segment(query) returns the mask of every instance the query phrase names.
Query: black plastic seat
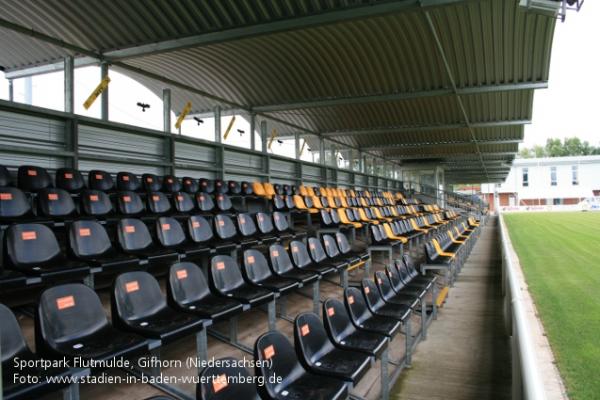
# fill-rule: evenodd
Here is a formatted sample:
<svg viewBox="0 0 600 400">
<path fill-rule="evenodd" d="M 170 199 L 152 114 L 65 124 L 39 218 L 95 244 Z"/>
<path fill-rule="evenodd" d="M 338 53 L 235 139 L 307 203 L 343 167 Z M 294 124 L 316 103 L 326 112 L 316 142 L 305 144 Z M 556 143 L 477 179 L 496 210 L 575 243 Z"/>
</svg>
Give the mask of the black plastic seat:
<svg viewBox="0 0 600 400">
<path fill-rule="evenodd" d="M 320 274 L 315 272 L 308 271 L 304 271 L 294 267 L 293 263 L 284 247 L 278 244 L 274 244 L 269 247 L 270 263 L 275 274 L 281 277 L 296 280 L 306 285 L 306 284 L 314 282 L 320 279 Z"/>
<path fill-rule="evenodd" d="M 327 256 L 329 262 L 335 264 L 339 270 L 339 268 L 348 267 L 349 263 L 348 257 L 347 257 L 341 253 L 338 247 L 336 240 L 333 236 L 325 233 L 322 237 L 325 253 Z"/>
<path fill-rule="evenodd" d="M 408 292 L 415 293 L 422 297 L 426 294 L 432 283 L 428 280 L 423 282 L 419 282 L 418 280 L 412 281 L 412 277 L 411 277 L 402 260 L 396 260 L 393 265 L 389 268 L 390 272 L 388 274 L 393 276 L 393 270 L 397 271 L 397 274 L 403 284 L 402 289 L 404 292 Z"/>
<path fill-rule="evenodd" d="M 366 251 L 354 251 L 351 246 L 345 234 L 341 232 L 337 232 L 335 236 L 336 236 L 336 241 L 338 245 L 340 251 L 347 259 L 352 260 L 351 263 L 352 264 L 359 261 L 365 261 L 369 259 L 369 253 Z"/>
<path fill-rule="evenodd" d="M 18 187 L 25 192 L 36 192 L 42 189 L 47 188 L 52 186 L 52 180 L 46 169 L 35 166 L 25 165 L 19 167 L 17 173 Z"/>
<path fill-rule="evenodd" d="M 274 195 L 272 199 L 272 201 L 274 209 L 279 211 L 283 211 L 287 210 L 287 207 L 285 202 L 281 195 Z"/>
<path fill-rule="evenodd" d="M 178 213 L 186 214 L 195 211 L 195 205 L 189 193 L 183 192 L 175 192 L 172 196 L 172 200 L 175 211 Z"/>
<path fill-rule="evenodd" d="M 97 190 L 83 190 L 80 197 L 80 211 L 82 215 L 98 218 L 102 218 L 112 215 L 114 210 L 113 205 L 109 197 L 105 192 Z"/>
<path fill-rule="evenodd" d="M 40 189 L 36 198 L 37 202 L 38 216 L 48 218 L 55 220 L 60 220 L 67 219 L 74 216 L 76 212 L 75 205 L 73 199 L 69 193 L 62 189 L 50 188 Z"/>
<path fill-rule="evenodd" d="M 408 254 L 403 254 L 402 261 L 410 279 L 410 282 L 426 285 L 424 286 L 428 288 L 436 281 L 436 277 L 431 275 L 421 275 L 417 270 L 414 259 Z M 396 263 L 397 268 L 399 263 Z"/>
<path fill-rule="evenodd" d="M 240 233 L 241 237 L 241 243 L 242 247 L 251 247 L 256 246 L 260 242 L 258 238 L 258 232 L 256 226 L 252 217 L 248 214 L 244 213 L 237 214 L 237 221 L 238 229 Z"/>
<path fill-rule="evenodd" d="M 161 192 L 153 192 L 148 194 L 147 199 L 147 209 L 149 213 L 156 215 L 161 215 L 169 213 L 171 210 L 171 205 L 169 200 L 165 193 Z"/>
<path fill-rule="evenodd" d="M 319 316 L 313 313 L 301 313 L 295 318 L 294 325 L 294 338 L 296 350 L 299 359 L 304 368 L 314 373 L 340 379 L 351 382 L 355 385 L 364 375 L 369 369 L 372 357 L 363 353 L 336 348 L 329 338 Z"/>
<path fill-rule="evenodd" d="M 199 184 L 197 179 L 190 177 L 183 177 L 182 182 L 183 191 L 190 194 L 193 194 L 199 191 Z"/>
<path fill-rule="evenodd" d="M 0 166 L 0 187 L 6 187 L 11 185 L 12 183 L 12 178 L 9 171 L 8 170 L 5 166 L 1 165 Z"/>
<path fill-rule="evenodd" d="M 94 190 L 98 190 L 106 192 L 114 190 L 114 182 L 112 176 L 108 172 L 100 170 L 91 170 L 88 174 L 88 188 Z"/>
<path fill-rule="evenodd" d="M 326 254 L 324 249 L 319 239 L 314 237 L 308 239 L 310 255 L 313 261 L 319 265 L 327 265 L 331 267 L 335 270 L 346 268 L 348 265 L 347 261 L 338 261 L 330 260 Z"/>
<path fill-rule="evenodd" d="M 323 304 L 323 318 L 325 327 L 330 339 L 335 343 L 336 347 L 348 350 L 361 352 L 376 357 L 380 355 L 385 349 L 388 343 L 388 337 L 385 335 L 357 329 L 351 320 L 347 310 L 341 302 L 337 299 L 329 298 Z"/>
<path fill-rule="evenodd" d="M 288 221 L 285 215 L 281 212 L 275 211 L 273 214 L 273 219 L 275 228 L 279 236 L 283 237 L 288 235 L 295 238 L 301 238 L 307 236 L 306 232 L 295 231 L 290 228 Z"/>
<path fill-rule="evenodd" d="M 12 187 L 0 187 L 0 221 L 11 223 L 15 221 L 33 218 L 30 200 L 20 189 Z"/>
<path fill-rule="evenodd" d="M 243 267 L 242 272 L 245 279 L 254 285 L 266 288 L 266 289 L 280 293 L 284 293 L 301 286 L 297 280 L 280 277 L 275 275 L 269 267 L 267 260 L 263 254 L 259 251 L 254 249 L 249 249 L 244 252 L 243 261 Z"/>
<path fill-rule="evenodd" d="M 68 235 L 70 252 L 75 258 L 82 261 L 95 268 L 101 268 L 113 272 L 117 271 L 121 272 L 140 267 L 138 257 L 117 252 L 112 244 L 104 227 L 96 221 L 90 220 L 79 220 L 74 222 L 70 225 Z"/>
<path fill-rule="evenodd" d="M 279 239 L 276 234 L 272 219 L 270 214 L 265 213 L 261 212 L 257 212 L 256 217 L 257 227 L 261 235 L 263 242 L 264 243 L 278 241 Z"/>
<path fill-rule="evenodd" d="M 241 188 L 242 192 L 241 193 L 245 195 L 252 195 L 254 194 L 252 185 L 248 182 L 246 181 L 242 181 L 241 184 Z"/>
<path fill-rule="evenodd" d="M 181 225 L 175 218 L 169 217 L 161 217 L 156 220 L 156 235 L 161 245 L 166 248 L 175 250 L 189 259 L 197 258 L 210 252 L 210 248 L 193 242 L 189 242 Z"/>
<path fill-rule="evenodd" d="M 35 363 L 39 358 L 31 351 L 24 338 L 21 329 L 15 316 L 9 308 L 4 305 L 0 304 L 0 340 L 2 370 L 2 398 L 6 400 L 27 399 L 38 398 L 52 391 L 66 387 L 67 383 L 49 383 L 48 380 L 54 377 L 66 377 L 70 375 L 70 371 L 65 368 L 45 368 L 37 367 L 33 364 L 24 368 L 17 367 L 15 363 L 30 362 Z M 37 379 L 37 383 L 29 382 L 23 383 L 15 380 L 15 375 Z"/>
<path fill-rule="evenodd" d="M 214 295 L 209 291 L 209 286 L 203 273 L 196 264 L 189 262 L 174 263 L 170 268 L 167 289 L 168 304 L 172 307 L 183 311 L 196 314 L 204 318 L 210 319 L 214 321 L 227 319 L 243 311 L 243 307 L 241 303 L 235 300 Z"/>
<path fill-rule="evenodd" d="M 330 211 L 326 209 L 321 209 L 320 212 L 321 222 L 321 226 L 327 228 L 335 227 L 339 225 L 338 224 L 333 222 Z"/>
<path fill-rule="evenodd" d="M 215 196 L 217 209 L 221 212 L 234 212 L 233 205 L 228 195 L 223 193 L 219 193 Z"/>
<path fill-rule="evenodd" d="M 292 255 L 292 259 L 296 267 L 302 270 L 319 273 L 322 276 L 332 272 L 336 271 L 336 267 L 332 264 L 327 262 L 326 260 L 322 260 L 322 262 L 314 262 L 310 255 L 306 246 L 303 242 L 295 240 L 289 243 L 289 247 Z"/>
<path fill-rule="evenodd" d="M 362 291 L 364 298 L 369 310 L 376 315 L 392 318 L 403 321 L 410 316 L 411 310 L 411 305 L 403 304 L 386 303 L 385 299 L 382 296 L 374 281 L 366 278 L 362 279 Z"/>
<path fill-rule="evenodd" d="M 143 202 L 141 198 L 137 193 L 130 191 L 125 191 L 123 192 L 119 192 L 117 196 L 117 210 L 121 215 L 132 217 L 139 216 L 144 213 L 145 209 Z"/>
<path fill-rule="evenodd" d="M 201 193 L 196 194 L 196 200 L 198 209 L 203 212 L 206 213 L 212 212 L 215 208 L 214 202 L 211 196 L 208 194 L 204 192 L 199 192 Z"/>
<path fill-rule="evenodd" d="M 203 369 L 200 374 L 200 382 L 197 386 L 196 399 L 201 400 L 261 400 L 258 395 L 256 386 L 253 382 L 250 374 L 243 366 L 243 362 L 233 358 L 224 358 L 216 360 L 214 364 Z"/>
<path fill-rule="evenodd" d="M 153 241 L 147 226 L 141 221 L 137 219 L 127 218 L 119 220 L 117 231 L 118 240 L 122 250 L 126 253 L 147 260 L 149 267 L 158 269 L 165 267 L 171 263 L 178 260 L 178 253 L 174 250 L 163 248 L 159 248 Z"/>
<path fill-rule="evenodd" d="M 215 189 L 213 181 L 205 178 L 202 178 L 199 180 L 200 192 L 211 194 L 214 193 Z"/>
<path fill-rule="evenodd" d="M 229 180 L 231 181 L 228 181 L 228 193 L 232 195 L 238 195 L 242 194 L 242 190 L 241 185 L 239 182 L 233 180 Z"/>
<path fill-rule="evenodd" d="M 182 187 L 180 179 L 172 175 L 165 175 L 162 179 L 163 184 L 162 189 L 162 191 L 169 193 L 171 193 L 181 191 Z"/>
<path fill-rule="evenodd" d="M 127 172 L 118 172 L 116 179 L 116 184 L 117 190 L 122 191 L 137 191 L 140 189 L 141 185 L 139 178 L 134 174 Z"/>
<path fill-rule="evenodd" d="M 223 214 L 219 214 L 214 217 L 215 237 L 218 241 L 215 244 L 215 248 L 219 251 L 229 251 L 233 247 L 235 247 L 238 240 L 238 235 L 236 227 L 232 220 L 228 215 Z"/>
<path fill-rule="evenodd" d="M 276 331 L 271 331 L 260 336 L 255 342 L 254 355 L 255 360 L 261 362 L 256 364 L 255 375 L 265 377 L 265 384 L 258 387 L 262 399 L 326 399 L 331 400 L 344 399 L 348 398 L 348 386 L 344 381 L 321 375 L 314 374 L 305 370 L 298 360 L 293 346 L 284 335 Z M 274 377 L 277 381 L 271 382 L 275 379 L 268 379 Z"/>
<path fill-rule="evenodd" d="M 396 272 L 389 266 L 386 266 L 386 272 L 382 271 L 376 271 L 374 276 L 377 287 L 381 296 L 386 303 L 401 305 L 409 305 L 412 309 L 416 307 L 419 301 L 419 297 L 418 296 L 402 290 L 404 286 Z"/>
<path fill-rule="evenodd" d="M 197 332 L 203 329 L 207 321 L 199 317 L 170 308 L 161 292 L 160 287 L 156 279 L 149 273 L 142 271 L 124 273 L 118 276 L 114 282 L 111 299 L 111 313 L 113 325 L 118 329 L 135 333 L 151 339 L 159 339 L 164 344 Z"/>
<path fill-rule="evenodd" d="M 348 287 L 344 292 L 344 299 L 348 312 L 353 323 L 359 328 L 368 331 L 385 335 L 391 338 L 395 336 L 400 331 L 401 323 L 398 319 L 373 314 L 369 309 L 367 305 L 362 292 L 357 287 Z"/>
<path fill-rule="evenodd" d="M 49 227 L 41 224 L 16 224 L 9 227 L 5 234 L 5 248 L 6 254 L 5 261 L 8 267 L 28 275 L 32 275 L 50 279 L 77 279 L 89 273 L 89 268 L 85 263 L 69 260 L 65 257 L 53 232 Z"/>
<path fill-rule="evenodd" d="M 59 359 L 65 358 L 70 359 L 77 357 L 101 361 L 124 357 L 134 357 L 148 352 L 148 344 L 147 340 L 137 335 L 119 331 L 110 325 L 99 297 L 92 289 L 82 284 L 66 284 L 49 288 L 42 293 L 35 316 L 35 332 L 36 350 L 39 354 L 48 358 Z"/>
<path fill-rule="evenodd" d="M 85 182 L 82 175 L 80 171 L 72 168 L 60 168 L 56 170 L 55 177 L 55 182 L 57 188 L 65 190 L 70 193 L 80 193 L 85 187 Z"/>
<path fill-rule="evenodd" d="M 263 304 L 272 300 L 275 298 L 274 292 L 258 287 L 248 285 L 243 278 L 237 263 L 232 257 L 224 255 L 219 255 L 212 258 L 209 279 L 209 283 L 213 291 L 223 296 L 234 299 L 253 306 Z"/>
<path fill-rule="evenodd" d="M 162 187 L 162 183 L 161 178 L 154 174 L 143 174 L 142 177 L 142 189 L 146 192 L 153 192 L 160 191 Z"/>
<path fill-rule="evenodd" d="M 228 189 L 227 185 L 220 179 L 215 179 L 214 182 L 214 192 L 218 194 L 222 194 L 227 193 Z"/>
<path fill-rule="evenodd" d="M 193 242 L 197 244 L 204 245 L 210 243 L 214 238 L 214 234 L 211 225 L 204 217 L 200 216 L 190 216 L 187 220 L 188 235 Z"/>
</svg>

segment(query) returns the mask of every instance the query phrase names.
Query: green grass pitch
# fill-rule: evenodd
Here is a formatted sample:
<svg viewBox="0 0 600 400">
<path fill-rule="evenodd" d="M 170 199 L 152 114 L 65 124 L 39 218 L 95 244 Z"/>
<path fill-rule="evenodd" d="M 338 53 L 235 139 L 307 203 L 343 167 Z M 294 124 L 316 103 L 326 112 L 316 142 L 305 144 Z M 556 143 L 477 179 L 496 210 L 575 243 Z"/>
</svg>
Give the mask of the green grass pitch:
<svg viewBox="0 0 600 400">
<path fill-rule="evenodd" d="M 517 213 L 504 215 L 512 242 L 519 257 L 528 285 L 541 317 L 558 364 L 559 370 L 566 384 L 569 396 L 573 400 L 600 399 L 600 213 L 573 213 Z"/>
</svg>

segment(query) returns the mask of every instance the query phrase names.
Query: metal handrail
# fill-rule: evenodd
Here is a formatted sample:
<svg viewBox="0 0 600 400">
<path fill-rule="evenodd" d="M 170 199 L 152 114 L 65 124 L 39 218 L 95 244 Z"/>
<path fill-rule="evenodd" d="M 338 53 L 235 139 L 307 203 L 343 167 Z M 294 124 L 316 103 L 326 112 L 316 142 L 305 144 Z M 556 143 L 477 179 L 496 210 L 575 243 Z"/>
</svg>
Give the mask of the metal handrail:
<svg viewBox="0 0 600 400">
<path fill-rule="evenodd" d="M 541 376 L 540 368 L 537 361 L 529 322 L 526 315 L 519 276 L 517 274 L 513 256 L 514 252 L 502 214 L 500 214 L 500 233 L 502 246 L 503 288 L 505 299 L 505 321 L 507 325 L 509 334 L 512 338 L 513 392 L 512 399 L 541 400 L 546 400 L 546 394 Z"/>
</svg>

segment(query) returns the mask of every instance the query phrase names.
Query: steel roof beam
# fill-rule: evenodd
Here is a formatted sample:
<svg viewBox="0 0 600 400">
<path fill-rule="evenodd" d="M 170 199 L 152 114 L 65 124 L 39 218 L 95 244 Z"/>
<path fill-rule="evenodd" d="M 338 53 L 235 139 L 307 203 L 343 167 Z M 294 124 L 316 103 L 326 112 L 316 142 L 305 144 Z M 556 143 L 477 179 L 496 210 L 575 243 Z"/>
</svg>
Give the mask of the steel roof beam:
<svg viewBox="0 0 600 400">
<path fill-rule="evenodd" d="M 391 150 L 399 150 L 409 148 L 434 147 L 443 147 L 447 146 L 452 147 L 473 144 L 472 140 L 467 141 L 443 142 L 412 143 L 380 145 L 376 146 L 364 147 L 361 149 L 364 151 Z M 523 139 L 514 139 L 510 139 L 478 140 L 477 143 L 483 145 L 515 144 L 521 143 Z"/>
<path fill-rule="evenodd" d="M 453 89 L 439 89 L 437 90 L 432 90 L 409 92 L 348 97 L 317 99 L 309 101 L 257 106 L 251 108 L 256 112 L 275 112 L 298 109 L 339 106 L 357 104 L 365 104 L 379 102 L 389 102 L 454 95 Z M 543 89 L 548 87 L 548 82 L 524 82 L 523 83 L 492 85 L 486 85 L 457 89 L 457 93 L 463 95 L 510 91 Z"/>
<path fill-rule="evenodd" d="M 436 159 L 443 159 L 459 157 L 477 156 L 481 154 L 483 156 L 503 156 L 514 155 L 516 152 L 482 152 L 478 153 L 466 153 L 444 154 L 414 154 L 396 155 L 388 157 L 391 160 L 399 160 L 422 159 L 429 159 L 427 158 Z"/>
<path fill-rule="evenodd" d="M 432 125 L 402 126 L 368 129 L 351 130 L 343 131 L 331 131 L 322 133 L 324 137 L 342 137 L 362 135 L 385 134 L 389 134 L 413 132 L 424 132 L 449 130 L 468 129 L 468 126 L 464 123 L 452 123 L 454 124 Z M 526 120 L 519 119 L 515 120 L 508 120 L 484 122 L 471 122 L 469 126 L 473 128 L 485 128 L 502 127 L 523 125 L 531 123 L 531 120 Z"/>
</svg>

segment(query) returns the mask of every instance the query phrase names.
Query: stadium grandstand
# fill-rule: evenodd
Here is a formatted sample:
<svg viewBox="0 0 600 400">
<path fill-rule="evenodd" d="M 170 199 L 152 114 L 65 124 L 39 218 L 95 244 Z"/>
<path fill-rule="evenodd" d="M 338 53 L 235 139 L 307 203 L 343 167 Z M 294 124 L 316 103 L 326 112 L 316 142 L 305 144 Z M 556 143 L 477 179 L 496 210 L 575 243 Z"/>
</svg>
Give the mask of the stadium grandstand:
<svg viewBox="0 0 600 400">
<path fill-rule="evenodd" d="M 2 399 L 390 399 L 553 398 L 547 374 L 537 358 L 510 257 L 501 269 L 501 226 L 484 201 L 450 191 L 451 184 L 500 183 L 506 179 L 531 116 L 535 90 L 547 87 L 555 23 L 580 2 L 540 0 L 502 0 L 166 1 L 0 0 L 0 65 L 8 84 L 8 98 L 0 101 L 0 343 Z M 141 85 L 158 97 L 161 102 L 138 101 L 139 112 L 160 111 L 162 130 L 111 120 L 111 103 L 119 102 L 117 74 Z M 61 90 L 36 93 L 32 80 L 49 75 Z M 89 67 L 97 68 L 97 75 L 79 87 L 75 75 Z M 32 104 L 33 97 L 60 101 L 59 110 Z M 24 86 L 24 100 L 17 100 L 16 85 Z M 189 133 L 196 127 L 210 133 L 200 137 Z M 82 109 L 97 109 L 94 117 Z"/>
</svg>

